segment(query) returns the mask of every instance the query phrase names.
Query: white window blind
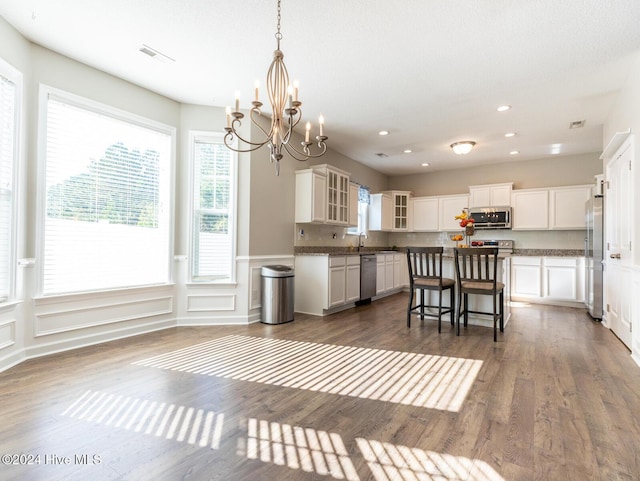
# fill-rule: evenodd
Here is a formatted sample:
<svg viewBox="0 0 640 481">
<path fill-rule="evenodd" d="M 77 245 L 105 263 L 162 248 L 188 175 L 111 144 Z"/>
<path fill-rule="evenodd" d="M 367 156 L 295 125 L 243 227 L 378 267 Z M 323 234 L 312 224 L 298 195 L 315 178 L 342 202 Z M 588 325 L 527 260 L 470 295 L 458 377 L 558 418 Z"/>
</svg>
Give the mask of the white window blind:
<svg viewBox="0 0 640 481">
<path fill-rule="evenodd" d="M 49 93 L 46 102 L 46 199 L 44 229 L 42 291 L 44 295 L 167 283 L 170 276 L 170 171 L 173 136 L 170 132 L 128 114 L 88 103 L 90 109 L 75 97 L 72 102 L 61 95 Z"/>
<path fill-rule="evenodd" d="M 235 237 L 235 154 L 225 146 L 220 136 L 202 134 L 192 136 L 193 199 L 192 236 L 192 277 L 193 281 L 224 280 L 233 279 L 233 268 Z"/>
<path fill-rule="evenodd" d="M 0 303 L 9 299 L 11 292 L 12 265 L 13 239 L 14 182 L 14 172 L 17 138 L 17 128 L 16 115 L 18 98 L 16 84 L 0 74 Z"/>
</svg>

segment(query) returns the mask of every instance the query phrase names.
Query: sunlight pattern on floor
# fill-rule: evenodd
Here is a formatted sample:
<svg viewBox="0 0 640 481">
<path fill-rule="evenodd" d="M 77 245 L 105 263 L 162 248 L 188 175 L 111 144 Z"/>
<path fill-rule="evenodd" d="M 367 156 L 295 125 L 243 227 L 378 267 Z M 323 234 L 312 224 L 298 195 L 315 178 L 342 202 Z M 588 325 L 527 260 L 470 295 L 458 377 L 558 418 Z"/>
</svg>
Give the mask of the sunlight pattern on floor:
<svg viewBox="0 0 640 481">
<path fill-rule="evenodd" d="M 88 390 L 61 414 L 66 417 L 93 423 L 146 434 L 202 447 L 219 448 L 224 418 L 223 414 L 184 406 Z"/>
<path fill-rule="evenodd" d="M 258 460 L 325 476 L 330 476 L 336 479 L 345 479 L 349 481 L 360 481 L 358 476 L 340 435 L 312 429 L 251 418 L 247 422 L 247 436 L 245 450 L 239 449 L 239 455 Z"/>
<path fill-rule="evenodd" d="M 356 441 L 376 481 L 506 481 L 493 468 L 483 461 L 457 456 L 429 451 L 372 440 L 357 438 Z"/>
<path fill-rule="evenodd" d="M 268 384 L 273 385 L 444 410 L 459 411 L 464 400 L 482 365 L 482 361 L 469 359 L 386 350 L 234 335 L 213 340 L 133 363 L 138 365 Z"/>
</svg>

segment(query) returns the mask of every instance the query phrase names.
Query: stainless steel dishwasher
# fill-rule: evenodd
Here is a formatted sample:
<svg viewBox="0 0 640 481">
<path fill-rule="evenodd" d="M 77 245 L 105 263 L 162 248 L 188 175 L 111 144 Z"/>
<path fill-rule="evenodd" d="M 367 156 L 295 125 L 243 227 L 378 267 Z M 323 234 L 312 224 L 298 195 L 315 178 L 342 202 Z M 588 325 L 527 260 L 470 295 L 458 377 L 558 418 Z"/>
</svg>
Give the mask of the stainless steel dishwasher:
<svg viewBox="0 0 640 481">
<path fill-rule="evenodd" d="M 377 261 L 375 253 L 374 255 L 361 255 L 360 284 L 360 302 L 366 301 L 370 301 L 370 299 L 376 295 L 376 291 Z"/>
</svg>

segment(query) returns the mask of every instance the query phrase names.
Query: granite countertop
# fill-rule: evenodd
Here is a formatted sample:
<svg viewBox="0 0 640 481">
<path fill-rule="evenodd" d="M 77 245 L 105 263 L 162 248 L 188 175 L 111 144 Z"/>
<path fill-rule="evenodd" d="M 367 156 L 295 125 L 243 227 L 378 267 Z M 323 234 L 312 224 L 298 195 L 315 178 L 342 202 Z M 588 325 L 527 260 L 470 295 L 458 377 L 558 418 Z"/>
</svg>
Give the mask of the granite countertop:
<svg viewBox="0 0 640 481">
<path fill-rule="evenodd" d="M 353 255 L 374 254 L 384 252 L 397 252 L 402 254 L 406 251 L 401 247 L 394 249 L 389 247 L 379 246 L 363 247 L 358 252 L 357 248 L 351 248 L 348 246 L 296 246 L 294 249 L 294 255 Z M 530 256 L 563 257 L 584 257 L 584 250 L 580 249 L 514 249 L 511 256 Z M 445 247 L 444 255 L 449 257 L 453 255 L 453 247 Z"/>
</svg>

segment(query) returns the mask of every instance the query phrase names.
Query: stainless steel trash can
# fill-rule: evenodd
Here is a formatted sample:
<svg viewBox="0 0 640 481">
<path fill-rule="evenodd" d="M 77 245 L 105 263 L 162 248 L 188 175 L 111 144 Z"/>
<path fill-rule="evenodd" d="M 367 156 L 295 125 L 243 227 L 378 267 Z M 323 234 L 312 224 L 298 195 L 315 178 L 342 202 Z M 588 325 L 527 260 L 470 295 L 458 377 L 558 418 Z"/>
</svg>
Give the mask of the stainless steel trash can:
<svg viewBox="0 0 640 481">
<path fill-rule="evenodd" d="M 279 324 L 289 322 L 294 320 L 294 270 L 292 267 L 283 265 L 272 265 L 270 266 L 263 266 L 261 270 L 262 286 L 262 303 L 261 322 L 267 324 Z"/>
</svg>

